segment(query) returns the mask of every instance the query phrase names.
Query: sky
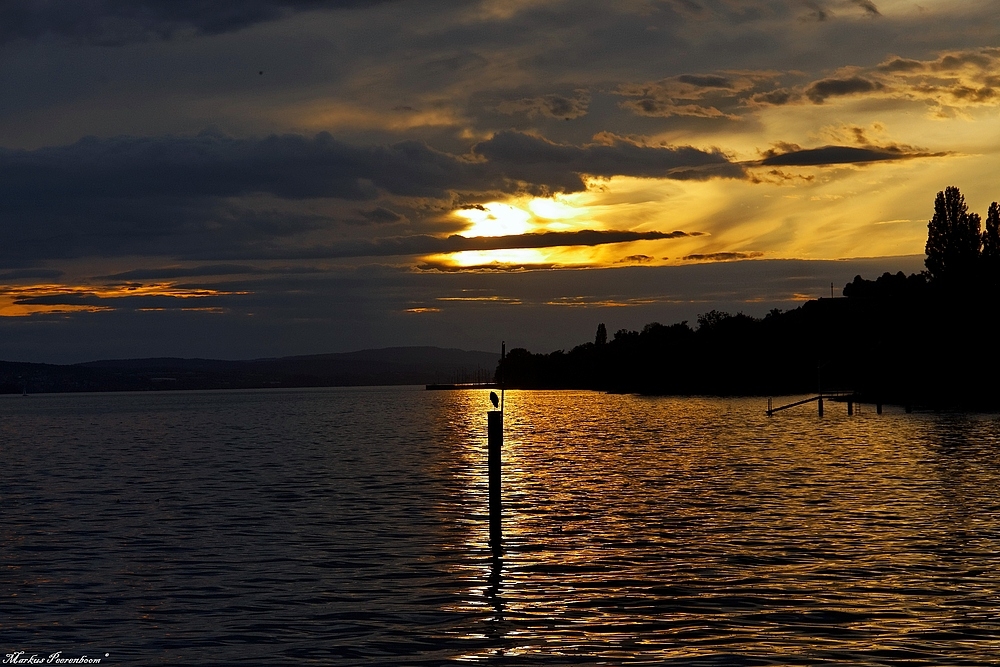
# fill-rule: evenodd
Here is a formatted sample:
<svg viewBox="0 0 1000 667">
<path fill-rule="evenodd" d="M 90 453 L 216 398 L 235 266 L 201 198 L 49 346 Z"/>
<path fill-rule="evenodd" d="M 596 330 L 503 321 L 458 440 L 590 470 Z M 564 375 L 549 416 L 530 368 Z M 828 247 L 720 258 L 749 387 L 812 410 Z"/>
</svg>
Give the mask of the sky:
<svg viewBox="0 0 1000 667">
<path fill-rule="evenodd" d="M 0 7 L 0 335 L 0 359 L 58 363 L 149 356 L 255 358 L 411 345 L 493 350 L 501 343 L 544 353 L 590 341 L 602 321 L 610 332 L 689 320 L 714 309 L 758 315 L 836 293 L 856 275 L 919 271 L 935 192 L 955 184 L 980 215 L 1000 194 L 1000 1 L 886 0 L 223 0 L 6 0 Z"/>
</svg>

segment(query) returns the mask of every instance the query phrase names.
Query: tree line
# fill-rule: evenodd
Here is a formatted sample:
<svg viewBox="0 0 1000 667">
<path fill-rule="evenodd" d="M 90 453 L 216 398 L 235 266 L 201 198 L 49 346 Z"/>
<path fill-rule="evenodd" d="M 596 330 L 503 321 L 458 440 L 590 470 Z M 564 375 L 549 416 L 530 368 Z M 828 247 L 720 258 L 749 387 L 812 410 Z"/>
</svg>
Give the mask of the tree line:
<svg viewBox="0 0 1000 667">
<path fill-rule="evenodd" d="M 912 275 L 886 273 L 871 281 L 858 276 L 843 288 L 844 298 L 814 300 L 788 311 L 773 310 L 762 318 L 713 310 L 698 316 L 695 327 L 686 321 L 670 325 L 652 322 L 639 331 L 621 329 L 609 337 L 605 324 L 599 324 L 593 341 L 548 354 L 534 354 L 524 349 L 512 349 L 497 374 L 512 388 L 570 388 L 657 394 L 772 395 L 838 390 L 857 391 L 873 401 L 940 407 L 1000 408 L 1000 389 L 991 386 L 1000 369 L 1000 356 L 990 352 L 997 332 L 991 312 L 1000 288 L 1000 206 L 995 201 L 988 209 L 984 230 L 980 216 L 970 212 L 958 187 L 949 187 L 936 195 L 925 248 L 925 271 Z"/>
<path fill-rule="evenodd" d="M 929 280 L 948 289 L 979 290 L 985 287 L 996 287 L 998 274 L 1000 270 L 1000 205 L 994 201 L 988 207 L 985 229 L 981 230 L 982 220 L 977 213 L 969 212 L 965 199 L 957 187 L 952 186 L 936 194 L 934 206 L 934 214 L 928 224 L 928 236 L 925 248 L 926 257 L 925 264 Z"/>
</svg>

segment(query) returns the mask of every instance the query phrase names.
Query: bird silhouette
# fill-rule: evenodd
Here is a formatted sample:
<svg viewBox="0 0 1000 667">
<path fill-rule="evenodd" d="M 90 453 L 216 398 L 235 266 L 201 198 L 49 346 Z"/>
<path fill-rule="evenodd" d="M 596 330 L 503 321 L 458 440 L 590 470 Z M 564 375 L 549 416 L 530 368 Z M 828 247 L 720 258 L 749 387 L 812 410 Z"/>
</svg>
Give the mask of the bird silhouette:
<svg viewBox="0 0 1000 667">
<path fill-rule="evenodd" d="M 499 398 L 496 393 L 491 391 L 490 394 L 490 399 L 494 407 L 498 409 L 499 407 Z"/>
</svg>

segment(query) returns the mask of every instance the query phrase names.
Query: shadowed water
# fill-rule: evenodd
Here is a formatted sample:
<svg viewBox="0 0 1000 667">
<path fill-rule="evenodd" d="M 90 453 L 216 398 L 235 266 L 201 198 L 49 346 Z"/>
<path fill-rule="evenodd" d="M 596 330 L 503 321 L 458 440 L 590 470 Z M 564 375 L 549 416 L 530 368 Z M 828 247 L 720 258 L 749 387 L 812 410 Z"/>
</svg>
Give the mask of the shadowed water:
<svg viewBox="0 0 1000 667">
<path fill-rule="evenodd" d="M 843 405 L 829 404 L 821 420 L 809 406 L 766 418 L 762 399 L 645 398 L 584 392 L 508 392 L 504 456 L 505 554 L 494 560 L 488 547 L 485 426 L 488 392 L 426 392 L 415 388 L 15 396 L 0 398 L 0 559 L 0 652 L 104 656 L 104 664 L 214 664 L 437 665 L 460 659 L 500 665 L 603 664 L 752 665 L 813 664 L 996 665 L 1000 642 L 1000 423 L 996 417 L 862 412 L 849 418 Z"/>
</svg>

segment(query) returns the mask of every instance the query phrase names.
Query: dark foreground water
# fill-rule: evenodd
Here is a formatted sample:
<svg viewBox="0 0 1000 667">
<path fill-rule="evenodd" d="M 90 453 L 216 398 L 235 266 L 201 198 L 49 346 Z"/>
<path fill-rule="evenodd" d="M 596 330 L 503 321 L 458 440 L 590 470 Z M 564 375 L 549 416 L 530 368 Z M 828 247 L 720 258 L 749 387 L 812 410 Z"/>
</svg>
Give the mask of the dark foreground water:
<svg viewBox="0 0 1000 667">
<path fill-rule="evenodd" d="M 99 657 L 113 665 L 324 664 L 439 665 L 458 660 L 503 665 L 647 664 L 652 665 L 1000 665 L 1000 422 L 996 417 L 862 412 L 847 418 L 844 405 L 828 404 L 825 419 L 808 406 L 766 418 L 763 400 L 647 398 L 580 392 L 507 392 L 505 555 L 495 561 L 487 548 L 485 448 L 486 392 L 426 392 L 413 387 L 286 391 L 8 396 L 0 400 L 0 653 Z"/>
</svg>

